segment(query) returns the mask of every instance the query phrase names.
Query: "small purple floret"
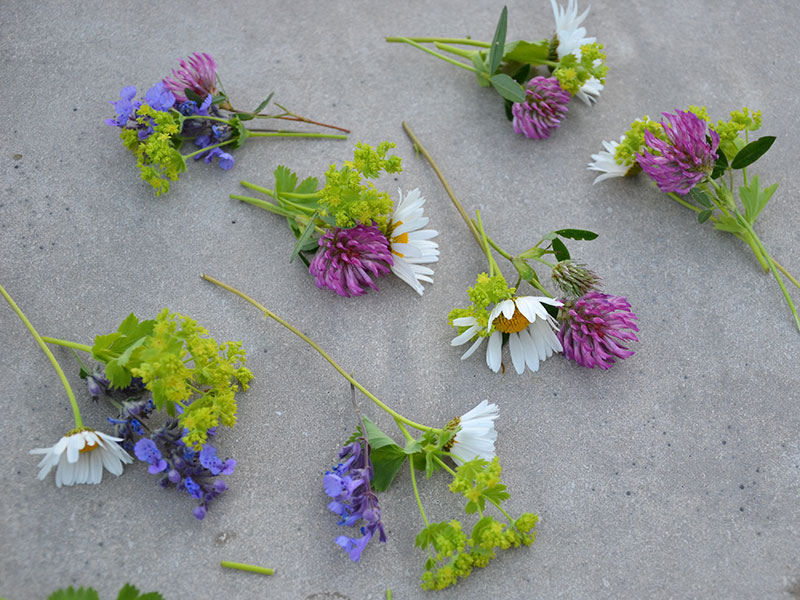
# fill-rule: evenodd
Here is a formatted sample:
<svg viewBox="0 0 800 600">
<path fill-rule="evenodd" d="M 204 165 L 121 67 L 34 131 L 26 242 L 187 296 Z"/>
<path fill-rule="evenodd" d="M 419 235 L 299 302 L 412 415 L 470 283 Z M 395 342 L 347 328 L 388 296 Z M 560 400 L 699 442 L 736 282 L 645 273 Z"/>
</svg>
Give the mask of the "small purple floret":
<svg viewBox="0 0 800 600">
<path fill-rule="evenodd" d="M 714 131 L 707 128 L 707 123 L 691 112 L 676 110 L 676 114 L 662 113 L 668 122 L 660 121 L 668 141 L 660 140 L 648 130 L 644 131 L 647 148 L 644 153 L 635 155 L 639 165 L 656 183 L 661 191 L 668 193 L 686 194 L 713 171 L 715 161 L 718 157 L 719 135 Z"/>
<path fill-rule="evenodd" d="M 309 271 L 314 277 L 318 289 L 331 289 L 341 296 L 349 297 L 364 295 L 367 287 L 378 290 L 373 278 L 389 273 L 393 262 L 388 240 L 375 225 L 360 224 L 350 229 L 330 228 L 319 240 L 319 248 L 310 265 Z"/>
<path fill-rule="evenodd" d="M 512 107 L 512 125 L 515 132 L 523 134 L 528 138 L 539 139 L 547 139 L 553 131 L 559 127 L 568 110 L 568 104 L 571 97 L 569 93 L 561 88 L 557 79 L 553 77 L 536 76 L 529 81 L 526 86 L 526 100 L 522 103 L 514 103 Z"/>
<path fill-rule="evenodd" d="M 566 301 L 560 313 L 561 327 L 557 335 L 563 347 L 565 356 L 588 368 L 598 367 L 603 370 L 611 368 L 616 359 L 626 359 L 635 353 L 622 344 L 639 340 L 634 332 L 639 330 L 635 322 L 637 317 L 630 309 L 630 305 L 625 298 L 592 291 L 575 301 Z"/>
</svg>

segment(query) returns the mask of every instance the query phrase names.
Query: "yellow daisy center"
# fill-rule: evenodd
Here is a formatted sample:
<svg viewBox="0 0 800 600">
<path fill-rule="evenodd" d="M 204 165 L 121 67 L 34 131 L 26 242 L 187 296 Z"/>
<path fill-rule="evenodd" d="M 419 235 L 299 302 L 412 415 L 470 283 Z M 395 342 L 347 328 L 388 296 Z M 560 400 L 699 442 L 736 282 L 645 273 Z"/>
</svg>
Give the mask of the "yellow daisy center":
<svg viewBox="0 0 800 600">
<path fill-rule="evenodd" d="M 493 321 L 493 327 L 504 333 L 516 333 L 526 328 L 530 323 L 515 306 L 515 311 L 511 319 L 507 319 L 502 313 Z"/>
<path fill-rule="evenodd" d="M 90 452 L 94 450 L 98 447 L 98 445 L 95 441 L 95 443 L 87 443 L 79 452 L 81 453 Z"/>
</svg>

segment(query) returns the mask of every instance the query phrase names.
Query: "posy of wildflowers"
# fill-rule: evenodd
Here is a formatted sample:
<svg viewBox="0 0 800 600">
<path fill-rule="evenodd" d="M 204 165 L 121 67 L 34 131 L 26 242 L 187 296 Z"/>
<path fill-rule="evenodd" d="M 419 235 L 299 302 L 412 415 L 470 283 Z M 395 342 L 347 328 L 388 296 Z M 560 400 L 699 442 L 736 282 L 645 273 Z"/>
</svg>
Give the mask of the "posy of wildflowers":
<svg viewBox="0 0 800 600">
<path fill-rule="evenodd" d="M 151 185 L 158 196 L 169 192 L 170 182 L 176 181 L 187 166 L 189 159 L 202 160 L 208 164 L 216 160 L 221 169 L 228 170 L 234 165 L 234 159 L 229 152 L 240 147 L 249 139 L 262 137 L 286 137 L 346 139 L 346 135 L 268 130 L 248 127 L 246 123 L 258 120 L 287 120 L 336 129 L 348 133 L 346 129 L 317 122 L 294 113 L 279 104 L 274 103 L 279 110 L 271 114 L 262 112 L 271 102 L 273 93 L 252 111 L 244 111 L 234 108 L 223 88 L 217 73 L 216 61 L 207 53 L 194 53 L 190 58 L 180 61 L 180 67 L 148 90 L 142 98 L 135 100 L 137 93 L 135 86 L 126 86 L 120 93 L 120 99 L 112 102 L 116 113 L 116 117 L 106 119 L 107 124 L 120 129 L 120 137 L 126 147 L 136 156 L 142 179 Z M 193 145 L 192 151 L 185 154 L 180 152 L 185 144 Z"/>
<path fill-rule="evenodd" d="M 341 167 L 332 163 L 325 173 L 325 184 L 320 188 L 318 178 L 309 177 L 298 183 L 298 175 L 281 165 L 274 172 L 274 190 L 243 181 L 242 186 L 266 195 L 270 200 L 235 194 L 229 196 L 285 217 L 296 240 L 289 261 L 299 256 L 308 268 L 318 288 L 331 290 L 341 296 L 350 297 L 366 294 L 369 289 L 378 290 L 376 279 L 391 272 L 422 296 L 424 290 L 423 282 L 432 282 L 433 271 L 428 265 L 438 261 L 438 244 L 431 240 L 438 235 L 437 231 L 425 228 L 429 221 L 423 212 L 424 198 L 418 188 L 405 193 L 399 190 L 395 201 L 388 191 L 379 190 L 372 181 L 383 173 L 392 174 L 402 171 L 401 157 L 388 153 L 396 145 L 385 141 L 376 147 L 361 143 L 356 144 L 353 161 L 345 161 Z"/>
<path fill-rule="evenodd" d="M 468 289 L 470 307 L 453 309 L 449 315 L 449 323 L 459 332 L 450 345 L 457 346 L 469 344 L 461 359 L 467 359 L 486 342 L 486 365 L 495 372 L 505 370 L 502 358 L 502 347 L 508 343 L 512 363 L 516 372 L 522 374 L 526 369 L 536 372 L 541 363 L 555 353 L 563 352 L 566 357 L 588 368 L 610 369 L 617 361 L 634 355 L 627 344 L 638 340 L 636 318 L 626 298 L 600 292 L 601 281 L 594 271 L 572 258 L 564 240 L 592 240 L 598 237 L 596 233 L 579 229 L 561 229 L 547 233 L 531 248 L 513 256 L 485 232 L 479 211 L 476 220 L 471 219 L 456 197 L 433 159 L 407 124 L 402 125 L 417 149 L 430 163 L 487 259 L 488 271 L 479 275 L 474 286 Z M 493 255 L 493 251 L 511 263 L 517 274 L 516 284 L 509 286 Z M 532 263 L 548 267 L 553 282 L 558 289 L 558 299 L 544 287 Z M 521 295 L 518 290 L 523 281 L 535 289 L 535 295 Z"/>
<path fill-rule="evenodd" d="M 386 513 L 379 503 L 378 493 L 387 490 L 404 464 L 408 465 L 414 498 L 418 506 L 423 527 L 414 544 L 427 554 L 420 586 L 426 589 L 443 589 L 470 575 L 475 568 L 486 567 L 499 550 L 533 544 L 538 517 L 532 513 L 524 513 L 515 519 L 501 504 L 510 497 L 501 479 L 501 468 L 494 449 L 497 436 L 494 424 L 499 415 L 499 408 L 485 400 L 459 417 L 455 417 L 442 427 L 431 427 L 413 421 L 395 411 L 359 383 L 307 336 L 244 293 L 214 278 L 203 275 L 205 279 L 239 296 L 288 329 L 311 346 L 357 389 L 394 420 L 403 439 L 399 444 L 356 408 L 359 417 L 355 433 L 346 440 L 333 465 L 322 477 L 322 487 L 329 500 L 328 507 L 338 518 L 339 525 L 355 530 L 355 535 L 340 535 L 334 541 L 354 561 L 358 562 L 370 541 L 376 537 L 381 543 L 387 540 L 383 519 Z M 418 470 L 429 479 L 437 472 L 447 473 L 452 478 L 448 489 L 465 498 L 464 513 L 477 518 L 468 535 L 462 521 L 456 518 L 435 523 L 429 519 L 419 495 L 417 480 Z M 488 514 L 492 506 L 502 518 Z M 420 432 L 417 438 L 411 431 Z"/>
<path fill-rule="evenodd" d="M 796 325 L 800 331 L 800 317 L 784 283 L 783 277 L 800 289 L 800 284 L 766 249 L 755 231 L 756 219 L 778 188 L 778 184 L 763 185 L 758 176 L 747 169 L 769 150 L 776 138 L 772 136 L 763 136 L 751 141 L 750 134 L 762 126 L 762 113 L 745 108 L 731 113 L 729 120 L 719 120 L 715 123 L 709 118 L 705 107 L 690 106 L 688 110 L 676 110 L 672 113 L 663 113 L 663 121 L 657 122 L 646 116 L 635 121 L 619 141 L 603 141 L 604 150 L 593 156 L 588 168 L 601 173 L 595 179 L 595 183 L 609 178 L 631 176 L 643 170 L 661 191 L 683 206 L 695 212 L 699 223 L 711 222 L 715 229 L 731 233 L 750 247 L 765 273 L 771 272 L 777 282 L 792 313 Z"/>
<path fill-rule="evenodd" d="M 597 100 L 604 86 L 607 69 L 602 45 L 597 43 L 595 38 L 586 36 L 586 29 L 581 26 L 589 11 L 579 14 L 576 0 L 570 0 L 565 8 L 550 0 L 555 22 L 553 37 L 534 42 L 522 40 L 506 42 L 507 8 L 503 7 L 492 42 L 477 41 L 471 38 L 419 37 L 387 37 L 385 41 L 409 44 L 449 63 L 474 73 L 480 86 L 493 88 L 505 100 L 506 116 L 511 122 L 515 132 L 533 139 L 546 139 L 558 128 L 567 114 L 571 97 L 577 97 L 589 106 Z"/>
</svg>

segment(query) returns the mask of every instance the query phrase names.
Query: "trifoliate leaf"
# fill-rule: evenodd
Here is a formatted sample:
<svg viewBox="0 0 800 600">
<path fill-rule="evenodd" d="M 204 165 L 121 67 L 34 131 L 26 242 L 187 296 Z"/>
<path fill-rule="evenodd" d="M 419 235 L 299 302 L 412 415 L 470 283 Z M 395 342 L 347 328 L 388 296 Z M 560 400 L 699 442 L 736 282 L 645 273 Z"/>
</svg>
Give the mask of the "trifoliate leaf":
<svg viewBox="0 0 800 600">
<path fill-rule="evenodd" d="M 732 161 L 730 165 L 732 169 L 743 169 L 755 162 L 769 150 L 776 138 L 775 136 L 764 136 L 746 145 L 740 150 Z"/>
<path fill-rule="evenodd" d="M 728 161 L 724 152 L 719 152 L 718 157 L 715 163 L 711 176 L 712 179 L 717 179 L 722 176 L 729 166 Z"/>
<path fill-rule="evenodd" d="M 155 592 L 151 592 L 143 594 L 140 594 L 139 590 L 135 586 L 126 583 L 120 591 L 116 600 L 163 600 L 162 594 Z"/>
</svg>

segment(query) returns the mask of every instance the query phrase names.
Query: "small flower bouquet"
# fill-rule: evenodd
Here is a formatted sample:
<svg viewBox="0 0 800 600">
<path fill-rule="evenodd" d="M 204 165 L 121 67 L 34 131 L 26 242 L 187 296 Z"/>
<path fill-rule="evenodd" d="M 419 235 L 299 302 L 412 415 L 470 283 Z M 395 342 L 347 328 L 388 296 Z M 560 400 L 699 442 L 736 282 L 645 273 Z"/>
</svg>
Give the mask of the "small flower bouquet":
<svg viewBox="0 0 800 600">
<path fill-rule="evenodd" d="M 526 367 L 533 372 L 539 370 L 540 363 L 558 351 L 586 368 L 610 369 L 616 361 L 634 355 L 625 344 L 638 340 L 636 318 L 626 298 L 599 292 L 601 279 L 585 265 L 572 259 L 564 240 L 592 240 L 598 237 L 594 232 L 578 229 L 561 229 L 547 233 L 531 248 L 515 256 L 504 250 L 484 229 L 479 211 L 476 220 L 471 219 L 453 193 L 430 155 L 407 125 L 402 125 L 417 149 L 431 164 L 487 259 L 490 271 L 478 275 L 476 284 L 467 291 L 472 304 L 467 308 L 455 308 L 449 315 L 449 322 L 459 332 L 450 344 L 457 346 L 472 342 L 461 358 L 467 359 L 487 340 L 486 365 L 495 372 L 503 370 L 502 347 L 508 342 L 512 363 L 517 373 L 522 374 Z M 544 287 L 530 260 L 550 268 L 552 280 L 558 288 L 561 298 L 557 299 Z M 512 287 L 508 284 L 492 254 L 492 250 L 511 263 L 517 273 L 517 282 Z M 523 280 L 544 296 L 521 296 L 516 292 Z M 558 262 L 551 263 L 550 255 Z"/>
<path fill-rule="evenodd" d="M 495 453 L 496 431 L 493 423 L 499 416 L 499 407 L 484 400 L 460 417 L 456 417 L 440 428 L 418 424 L 395 411 L 367 390 L 306 335 L 242 292 L 204 274 L 204 279 L 238 295 L 294 333 L 315 349 L 352 385 L 354 406 L 360 422 L 338 454 L 336 462 L 323 476 L 322 486 L 329 499 L 328 507 L 338 518 L 338 525 L 358 529 L 360 536 L 338 535 L 336 542 L 356 563 L 373 537 L 384 543 L 387 539 L 377 493 L 387 490 L 404 464 L 408 464 L 413 493 L 424 526 L 414 544 L 427 553 L 421 585 L 424 589 L 443 589 L 470 575 L 474 568 L 486 567 L 499 550 L 533 544 L 538 516 L 526 512 L 515 518 L 500 504 L 511 497 L 501 480 L 501 467 Z M 476 516 L 470 534 L 465 533 L 460 519 L 432 522 L 423 507 L 417 484 L 417 471 L 430 478 L 439 470 L 451 476 L 450 491 L 465 498 L 464 510 L 468 517 Z M 355 400 L 356 388 L 393 419 L 403 437 L 403 445 L 397 443 L 360 412 Z M 499 520 L 488 513 L 491 505 L 503 517 Z M 409 430 L 421 432 L 416 439 Z"/>
<path fill-rule="evenodd" d="M 776 138 L 772 136 L 764 136 L 752 141 L 749 133 L 761 129 L 762 113 L 745 108 L 732 112 L 729 120 L 710 121 L 705 107 L 690 106 L 688 110 L 662 114 L 665 119 L 658 123 L 646 116 L 635 121 L 628 132 L 620 137 L 620 141 L 603 141 L 605 150 L 593 155 L 588 168 L 601 173 L 594 179 L 595 183 L 609 178 L 631 176 L 643 170 L 661 191 L 683 206 L 695 212 L 699 223 L 711 222 L 715 229 L 731 233 L 750 247 L 765 273 L 773 273 L 800 331 L 800 317 L 783 281 L 782 276 L 800 289 L 800 284 L 766 249 L 754 230 L 757 218 L 777 189 L 778 184 L 762 185 L 759 176 L 748 172 L 748 168 L 769 150 Z"/>
<path fill-rule="evenodd" d="M 601 43 L 597 44 L 594 37 L 586 37 L 586 29 L 580 26 L 588 14 L 588 9 L 579 15 L 576 0 L 570 0 L 566 9 L 551 1 L 555 22 L 555 32 L 552 38 L 536 42 L 520 41 L 506 42 L 507 8 L 503 8 L 492 42 L 484 42 L 468 38 L 410 37 L 388 37 L 385 41 L 409 44 L 460 68 L 474 72 L 480 86 L 493 88 L 504 98 L 507 118 L 511 121 L 515 132 L 534 139 L 546 139 L 559 127 L 567 113 L 570 99 L 575 96 L 588 105 L 597 100 L 604 86 L 607 69 Z M 466 59 L 466 63 L 441 52 Z M 537 69 L 546 68 L 544 74 L 537 74 Z M 434 50 L 422 44 L 431 44 L 438 50 Z"/>
<path fill-rule="evenodd" d="M 391 272 L 422 295 L 424 290 L 422 282 L 432 282 L 433 269 L 425 265 L 438 261 L 438 244 L 432 240 L 439 232 L 425 228 L 429 219 L 423 215 L 424 198 L 417 188 L 405 194 L 399 189 L 397 203 L 393 202 L 388 192 L 378 190 L 370 180 L 378 177 L 382 173 L 397 173 L 402 170 L 400 157 L 387 154 L 396 144 L 384 141 L 375 148 L 361 143 L 357 144 L 352 161 L 346 161 L 340 169 L 333 163 L 325 173 L 325 184 L 320 190 L 317 178 L 309 177 L 299 183 L 296 174 L 282 165 L 275 170 L 274 189 L 265 188 L 246 181 L 241 182 L 243 186 L 272 198 L 275 202 L 247 196 L 232 194 L 231 198 L 243 201 L 285 217 L 296 240 L 289 262 L 298 256 L 306 264 L 318 288 L 331 290 L 341 296 L 350 297 L 366 294 L 369 289 L 378 290 L 375 279 Z M 314 254 L 310 261 L 305 257 L 305 253 Z"/>
<path fill-rule="evenodd" d="M 207 164 L 217 160 L 220 167 L 226 171 L 234 165 L 234 157 L 227 151 L 241 147 L 247 139 L 261 137 L 305 137 L 346 139 L 346 135 L 339 135 L 254 129 L 246 127 L 246 122 L 256 119 L 274 119 L 308 123 L 340 130 L 347 133 L 346 129 L 317 122 L 298 115 L 276 103 L 280 111 L 274 114 L 261 114 L 272 99 L 272 94 L 251 112 L 234 109 L 223 88 L 216 71 L 216 62 L 208 53 L 195 53 L 186 60 L 180 61 L 180 68 L 148 90 L 142 99 L 136 100 L 136 87 L 129 86 L 122 89 L 119 100 L 112 102 L 117 116 L 105 120 L 108 125 L 120 128 L 120 137 L 126 147 L 136 156 L 142 179 L 151 185 L 157 195 L 167 194 L 171 181 L 177 181 L 179 176 L 186 168 L 188 159 L 203 160 Z M 180 152 L 186 142 L 191 142 L 196 148 L 186 155 Z"/>
</svg>

